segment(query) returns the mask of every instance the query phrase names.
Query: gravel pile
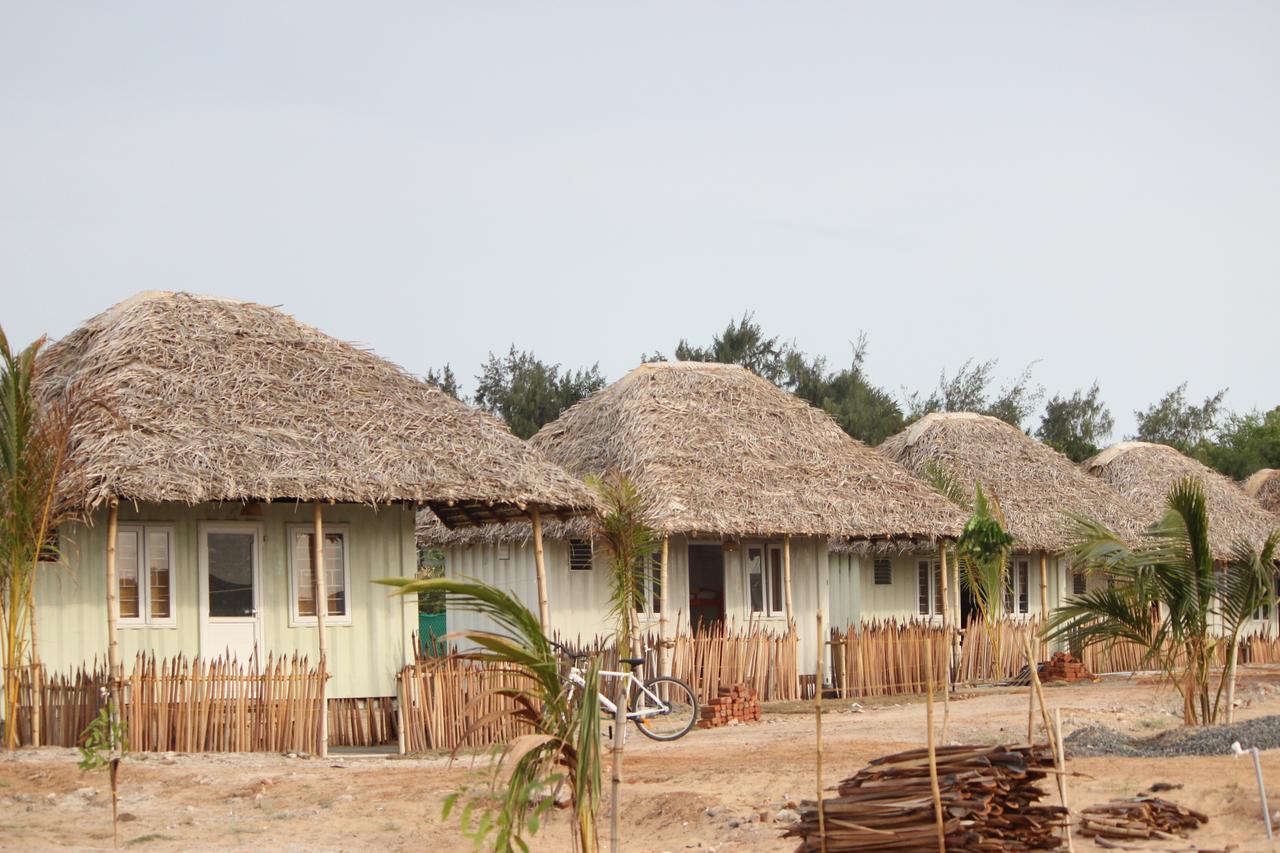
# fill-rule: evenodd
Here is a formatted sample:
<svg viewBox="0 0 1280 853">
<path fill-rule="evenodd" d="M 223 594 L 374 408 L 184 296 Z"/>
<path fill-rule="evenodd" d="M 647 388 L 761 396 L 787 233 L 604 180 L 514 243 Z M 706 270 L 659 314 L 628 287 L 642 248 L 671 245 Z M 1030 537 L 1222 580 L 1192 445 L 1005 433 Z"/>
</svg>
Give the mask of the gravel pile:
<svg viewBox="0 0 1280 853">
<path fill-rule="evenodd" d="M 1092 725 L 1081 728 L 1065 738 L 1064 743 L 1068 756 L 1090 756 L 1156 757 L 1198 755 L 1225 755 L 1230 753 L 1232 743 L 1238 740 L 1244 749 L 1256 747 L 1262 750 L 1280 748 L 1280 715 L 1272 715 L 1226 725 L 1207 727 L 1184 727 L 1148 737 L 1137 738 L 1125 735 L 1103 726 Z"/>
</svg>

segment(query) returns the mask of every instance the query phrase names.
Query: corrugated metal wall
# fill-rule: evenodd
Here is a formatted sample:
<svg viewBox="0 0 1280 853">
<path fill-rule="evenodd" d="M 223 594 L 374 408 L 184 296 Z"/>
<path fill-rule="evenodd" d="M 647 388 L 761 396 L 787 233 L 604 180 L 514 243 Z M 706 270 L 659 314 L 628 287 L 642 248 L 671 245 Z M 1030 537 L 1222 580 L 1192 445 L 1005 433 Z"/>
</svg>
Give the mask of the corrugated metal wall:
<svg viewBox="0 0 1280 853">
<path fill-rule="evenodd" d="M 549 540 L 544 544 L 552 627 L 564 637 L 589 639 L 613 634 L 613 626 L 608 617 L 608 571 L 606 555 L 598 548 L 591 571 L 570 570 L 567 543 Z M 450 577 L 473 577 L 515 593 L 531 611 L 537 612 L 536 575 L 532 545 L 475 545 L 447 549 L 444 573 Z M 793 601 L 800 638 L 800 671 L 816 671 L 816 608 L 828 608 L 827 557 L 825 540 L 795 538 L 792 542 Z M 764 625 L 780 633 L 786 630 L 785 618 L 752 619 L 745 591 L 744 542 L 724 549 L 725 611 L 729 625 L 741 629 L 751 622 Z M 674 535 L 669 542 L 669 631 L 689 631 L 688 538 Z M 449 629 L 489 630 L 492 626 L 477 615 L 449 608 Z M 720 540 L 692 540 L 696 543 L 721 546 Z M 646 618 L 656 631 L 657 617 Z"/>
<path fill-rule="evenodd" d="M 337 505 L 324 508 L 326 524 L 349 526 L 350 624 L 329 626 L 330 697 L 394 696 L 394 677 L 405 662 L 416 620 L 416 598 L 388 596 L 390 589 L 372 583 L 375 578 L 412 575 L 417 568 L 413 512 L 406 508 Z M 92 525 L 75 525 L 59 533 L 68 565 L 42 567 L 36 586 L 38 640 L 41 659 L 50 671 L 61 671 L 106 655 L 105 557 L 106 545 L 106 511 L 95 514 Z M 174 627 L 122 626 L 119 632 L 121 656 L 127 672 L 137 651 L 153 652 L 158 656 L 200 654 L 200 616 L 198 602 L 198 533 L 200 521 L 241 519 L 239 504 L 169 505 L 120 506 L 120 523 L 149 522 L 173 526 L 173 572 Z M 264 650 L 278 653 L 304 652 L 314 661 L 318 652 L 314 627 L 290 626 L 289 578 L 287 564 L 287 529 L 291 524 L 310 524 L 312 505 L 273 504 L 263 506 L 262 517 L 251 519 L 261 524 L 261 604 Z"/>
</svg>

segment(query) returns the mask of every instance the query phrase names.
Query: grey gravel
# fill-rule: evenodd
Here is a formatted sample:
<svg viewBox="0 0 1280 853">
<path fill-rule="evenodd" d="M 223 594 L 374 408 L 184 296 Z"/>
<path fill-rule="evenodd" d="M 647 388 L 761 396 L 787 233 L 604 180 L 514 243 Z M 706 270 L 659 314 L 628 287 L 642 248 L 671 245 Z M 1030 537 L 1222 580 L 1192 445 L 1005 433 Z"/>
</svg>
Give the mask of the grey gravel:
<svg viewBox="0 0 1280 853">
<path fill-rule="evenodd" d="M 1068 755 L 1080 757 L 1089 756 L 1153 757 L 1201 755 L 1230 755 L 1232 742 L 1239 741 L 1244 750 L 1255 746 L 1261 750 L 1280 748 L 1280 715 L 1272 715 L 1226 725 L 1203 727 L 1183 727 L 1148 737 L 1130 737 L 1098 724 L 1081 728 L 1065 738 L 1064 743 Z"/>
</svg>

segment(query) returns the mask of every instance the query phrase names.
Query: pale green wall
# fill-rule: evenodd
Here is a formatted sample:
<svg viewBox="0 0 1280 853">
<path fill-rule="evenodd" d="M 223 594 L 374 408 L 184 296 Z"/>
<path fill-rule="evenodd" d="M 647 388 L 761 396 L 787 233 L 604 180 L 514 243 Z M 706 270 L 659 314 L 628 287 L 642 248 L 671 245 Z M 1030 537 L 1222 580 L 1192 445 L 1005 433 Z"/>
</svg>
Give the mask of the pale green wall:
<svg viewBox="0 0 1280 853">
<path fill-rule="evenodd" d="M 324 507 L 325 524 L 349 526 L 350 625 L 330 625 L 328 632 L 330 683 L 329 695 L 336 697 L 394 695 L 394 677 L 411 653 L 410 633 L 416 626 L 416 601 L 411 597 L 389 597 L 387 588 L 372 583 L 374 578 L 412 575 L 416 567 L 413 511 L 399 506 L 374 508 L 341 504 Z M 317 652 L 315 627 L 290 627 L 287 533 L 288 525 L 312 523 L 312 504 L 263 504 L 261 518 L 242 518 L 240 504 L 162 505 L 120 505 L 120 523 L 143 522 L 168 524 L 174 528 L 173 574 L 176 627 L 121 627 L 119 634 L 122 659 L 127 673 L 138 650 L 152 652 L 158 657 L 177 654 L 198 655 L 200 650 L 198 595 L 198 526 L 201 521 L 250 520 L 262 524 L 261 603 L 264 651 L 307 654 L 314 664 Z M 67 564 L 43 567 L 36 586 L 38 640 L 41 659 L 52 672 L 106 657 L 105 589 L 106 512 L 94 515 L 91 525 L 74 525 L 60 534 Z"/>
</svg>

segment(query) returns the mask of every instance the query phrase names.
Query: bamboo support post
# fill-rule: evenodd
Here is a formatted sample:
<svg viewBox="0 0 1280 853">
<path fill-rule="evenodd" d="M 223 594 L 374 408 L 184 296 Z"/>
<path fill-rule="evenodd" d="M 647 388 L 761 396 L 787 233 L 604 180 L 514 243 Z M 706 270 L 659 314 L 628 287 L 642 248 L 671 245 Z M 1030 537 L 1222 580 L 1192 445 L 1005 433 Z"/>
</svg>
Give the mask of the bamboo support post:
<svg viewBox="0 0 1280 853">
<path fill-rule="evenodd" d="M 661 541 L 659 582 L 660 590 L 659 636 L 658 675 L 667 676 L 671 675 L 670 666 L 670 650 L 668 646 L 668 617 L 669 607 L 668 584 L 669 556 L 669 536 L 664 533 Z"/>
<path fill-rule="evenodd" d="M 324 556 L 324 541 L 322 510 L 322 503 L 318 501 L 314 503 L 313 568 L 313 588 L 319 655 L 318 667 L 319 671 L 318 693 L 319 697 L 319 731 L 317 753 L 320 758 L 327 758 L 329 736 L 328 732 L 327 677 L 327 651 L 326 620 L 328 607 L 327 584 Z"/>
<path fill-rule="evenodd" d="M 549 603 L 540 511 L 533 507 L 530 511 L 532 525 L 537 589 L 539 604 L 539 613 L 540 625 L 544 633 L 550 635 Z"/>
<path fill-rule="evenodd" d="M 783 536 L 783 564 L 784 586 L 785 614 L 789 630 L 794 630 L 793 591 L 792 587 L 790 533 Z"/>
<path fill-rule="evenodd" d="M 823 687 L 825 668 L 824 614 L 822 610 L 818 609 L 816 615 L 817 641 L 817 662 L 815 694 L 816 766 L 816 790 L 819 826 L 820 850 L 825 853 L 826 845 L 825 813 L 823 775 L 822 709 Z"/>
<path fill-rule="evenodd" d="M 1048 619 L 1047 562 L 1047 553 L 1042 549 L 1039 554 L 1040 607 L 1041 621 L 1046 623 Z"/>
<path fill-rule="evenodd" d="M 940 544 L 940 570 L 943 605 L 942 619 L 943 627 L 943 640 L 946 652 L 946 668 L 943 683 L 944 712 L 941 738 L 945 743 L 949 724 L 950 704 L 950 687 L 953 676 L 954 660 L 954 650 L 951 640 L 953 627 L 950 592 L 948 579 L 949 575 L 947 560 L 946 544 L 943 540 Z"/>
</svg>

